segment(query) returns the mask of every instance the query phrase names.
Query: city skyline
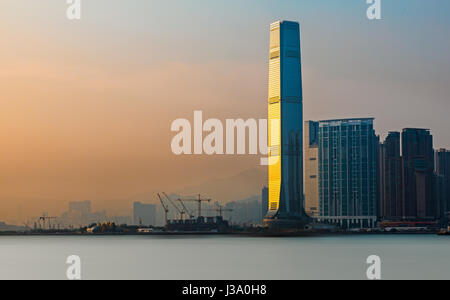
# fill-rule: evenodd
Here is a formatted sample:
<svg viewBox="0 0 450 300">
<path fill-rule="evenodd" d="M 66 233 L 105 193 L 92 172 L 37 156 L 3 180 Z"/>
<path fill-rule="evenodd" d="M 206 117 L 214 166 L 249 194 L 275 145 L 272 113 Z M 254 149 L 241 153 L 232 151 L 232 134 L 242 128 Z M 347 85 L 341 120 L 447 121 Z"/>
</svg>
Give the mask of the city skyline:
<svg viewBox="0 0 450 300">
<path fill-rule="evenodd" d="M 170 121 L 180 117 L 189 118 L 195 109 L 203 109 L 208 116 L 223 118 L 265 118 L 267 109 L 260 104 L 266 96 L 268 24 L 277 19 L 299 20 L 302 24 L 304 67 L 304 102 L 305 120 L 376 116 L 376 132 L 383 137 L 390 131 L 411 127 L 431 128 L 435 141 L 435 148 L 450 148 L 449 120 L 444 114 L 450 110 L 448 79 L 450 43 L 441 38 L 450 27 L 445 16 L 449 3 L 431 3 L 424 8 L 420 1 L 399 1 L 383 4 L 383 21 L 369 23 L 365 17 L 365 3 L 344 3 L 325 1 L 320 5 L 309 1 L 288 1 L 280 5 L 265 1 L 239 3 L 243 9 L 258 9 L 258 16 L 244 18 L 224 2 L 218 1 L 210 4 L 177 2 L 185 13 L 175 15 L 169 4 L 152 1 L 138 1 L 129 16 L 122 11 L 120 1 L 99 1 L 87 4 L 85 18 L 77 24 L 68 23 L 59 12 L 66 5 L 43 0 L 39 4 L 21 0 L 5 0 L 5 9 L 0 11 L 0 31 L 4 37 L 0 42 L 4 62 L 0 71 L 1 102 L 0 137 L 5 146 L 0 150 L 0 220 L 16 219 L 19 209 L 24 217 L 52 210 L 56 213 L 63 211 L 67 202 L 86 199 L 117 214 L 129 209 L 131 201 L 147 199 L 159 190 L 175 191 L 187 186 L 196 186 L 213 178 L 227 178 L 257 166 L 259 157 L 174 157 L 170 151 Z M 250 188 L 238 196 L 242 199 L 260 192 Z M 119 27 L 113 22 L 118 19 L 124 20 Z M 209 14 L 220 16 L 212 21 Z"/>
</svg>

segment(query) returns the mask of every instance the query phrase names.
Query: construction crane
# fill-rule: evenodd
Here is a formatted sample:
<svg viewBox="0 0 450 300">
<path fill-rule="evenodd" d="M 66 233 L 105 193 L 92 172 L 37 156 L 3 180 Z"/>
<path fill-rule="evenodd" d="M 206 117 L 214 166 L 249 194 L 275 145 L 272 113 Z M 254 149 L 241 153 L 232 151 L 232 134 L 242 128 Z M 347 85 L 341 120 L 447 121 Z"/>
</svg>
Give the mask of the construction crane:
<svg viewBox="0 0 450 300">
<path fill-rule="evenodd" d="M 233 209 L 227 208 L 221 205 L 217 202 L 215 203 L 216 207 L 217 208 L 207 210 L 209 211 L 213 211 L 218 213 L 220 217 L 224 218 L 223 217 L 223 213 L 226 212 L 232 212 L 235 210 Z"/>
<path fill-rule="evenodd" d="M 159 193 L 157 195 L 159 199 L 164 210 L 165 216 L 165 223 L 167 226 L 168 222 L 168 215 L 169 211 L 168 207 L 164 202 L 162 198 Z"/>
<path fill-rule="evenodd" d="M 202 202 L 211 202 L 212 199 L 202 199 L 200 194 L 199 194 L 197 199 L 184 199 L 183 201 L 197 202 L 198 204 L 198 215 L 199 219 L 202 215 L 201 213 L 202 209 L 201 204 L 202 206 Z"/>
<path fill-rule="evenodd" d="M 182 206 L 183 207 L 183 211 L 188 215 L 190 219 L 194 219 L 194 217 L 191 213 L 187 208 L 184 203 L 182 199 L 178 199 L 178 200 Z"/>
<path fill-rule="evenodd" d="M 171 198 L 164 192 L 163 193 L 163 194 L 175 208 L 179 214 L 180 216 L 180 220 L 183 221 L 184 221 L 184 216 L 185 212 L 179 208 Z"/>
<path fill-rule="evenodd" d="M 223 217 L 223 212 L 233 212 L 234 210 L 235 209 L 227 208 L 225 207 L 220 204 L 221 203 L 216 202 L 217 210 L 215 210 L 219 212 L 219 216 L 222 217 Z"/>
</svg>

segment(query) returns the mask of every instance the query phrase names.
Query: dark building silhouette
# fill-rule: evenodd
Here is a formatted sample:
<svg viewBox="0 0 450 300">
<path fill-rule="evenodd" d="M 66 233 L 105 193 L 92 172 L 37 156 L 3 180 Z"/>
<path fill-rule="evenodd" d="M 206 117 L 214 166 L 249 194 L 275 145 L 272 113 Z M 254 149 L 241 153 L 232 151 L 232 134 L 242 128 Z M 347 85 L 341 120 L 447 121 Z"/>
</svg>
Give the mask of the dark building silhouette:
<svg viewBox="0 0 450 300">
<path fill-rule="evenodd" d="M 388 220 L 392 220 L 401 219 L 403 215 L 402 208 L 402 175 L 401 144 L 400 132 L 390 132 L 386 138 L 385 142 L 380 145 L 380 157 L 379 161 L 380 171 L 380 180 L 379 185 L 380 189 L 379 216 L 381 219 Z"/>
<path fill-rule="evenodd" d="M 433 195 L 434 151 L 433 146 L 433 138 L 428 129 L 417 129 L 409 128 L 402 131 L 402 162 L 403 174 L 402 178 L 403 194 L 403 217 L 407 219 L 434 219 L 437 213 L 435 199 Z"/>
<path fill-rule="evenodd" d="M 435 153 L 435 164 L 436 168 L 435 181 L 435 189 L 437 196 L 436 198 L 439 210 L 438 217 L 445 219 L 448 214 L 450 210 L 450 151 L 445 149 L 441 149 Z"/>
<path fill-rule="evenodd" d="M 447 222 L 446 219 L 447 196 L 446 185 L 446 181 L 444 176 L 439 175 L 435 173 L 433 177 L 433 194 L 434 200 L 436 204 L 437 210 L 437 216 L 444 225 Z"/>
<path fill-rule="evenodd" d="M 269 202 L 269 190 L 267 187 L 263 187 L 262 192 L 262 196 L 261 198 L 262 202 L 261 206 L 262 210 L 262 215 L 261 213 L 262 218 L 262 222 L 265 216 L 266 216 L 268 212 Z"/>
</svg>

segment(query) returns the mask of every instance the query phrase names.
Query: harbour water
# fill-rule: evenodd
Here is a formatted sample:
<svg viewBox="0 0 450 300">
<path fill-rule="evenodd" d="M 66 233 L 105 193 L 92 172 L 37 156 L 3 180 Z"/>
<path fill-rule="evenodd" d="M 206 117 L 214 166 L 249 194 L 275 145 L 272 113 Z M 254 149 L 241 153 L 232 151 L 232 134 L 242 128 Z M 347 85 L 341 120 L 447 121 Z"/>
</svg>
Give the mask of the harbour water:
<svg viewBox="0 0 450 300">
<path fill-rule="evenodd" d="M 136 236 L 36 236 L 32 237 L 20 236 L 0 236 L 0 279 L 66 279 L 67 257 L 74 254 L 81 258 L 81 279 L 171 279 L 188 280 L 207 279 L 211 280 L 230 279 L 236 280 L 303 279 L 366 279 L 367 264 L 366 260 L 369 255 L 378 255 L 382 260 L 382 279 L 450 279 L 450 237 L 431 235 L 349 235 L 300 238 L 260 238 L 217 236 L 188 236 L 166 237 Z"/>
</svg>

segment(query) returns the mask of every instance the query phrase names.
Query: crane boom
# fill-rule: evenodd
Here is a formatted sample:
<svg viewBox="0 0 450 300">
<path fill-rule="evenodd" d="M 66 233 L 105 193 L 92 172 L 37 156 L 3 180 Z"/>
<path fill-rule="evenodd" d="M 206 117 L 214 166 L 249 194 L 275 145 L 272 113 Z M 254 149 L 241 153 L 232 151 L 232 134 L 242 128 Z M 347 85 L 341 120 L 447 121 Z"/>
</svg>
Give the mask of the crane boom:
<svg viewBox="0 0 450 300">
<path fill-rule="evenodd" d="M 227 208 L 221 205 L 217 202 L 214 204 L 218 207 L 217 208 L 208 210 L 209 211 L 213 211 L 219 213 L 219 216 L 222 217 L 223 217 L 223 213 L 226 212 L 233 212 L 234 210 L 235 209 Z"/>
<path fill-rule="evenodd" d="M 213 200 L 211 199 L 202 199 L 200 194 L 199 194 L 197 199 L 184 199 L 184 201 L 197 202 L 198 204 L 198 217 L 200 218 L 202 216 L 201 211 L 202 211 L 202 207 L 201 206 L 202 202 L 210 202 Z"/>
<path fill-rule="evenodd" d="M 178 200 L 182 206 L 185 213 L 187 213 L 190 219 L 193 219 L 194 217 L 191 213 L 187 208 L 184 203 L 182 199 L 178 199 Z"/>
<path fill-rule="evenodd" d="M 164 202 L 162 198 L 159 193 L 157 195 L 159 199 L 164 210 L 165 216 L 165 223 L 167 226 L 168 222 L 168 215 L 169 211 L 168 207 Z"/>
<path fill-rule="evenodd" d="M 175 208 L 177 210 L 180 215 L 180 219 L 183 221 L 184 220 L 184 216 L 185 212 L 179 208 L 171 198 L 164 192 L 163 193 L 163 194 Z"/>
<path fill-rule="evenodd" d="M 216 202 L 216 206 L 218 207 L 217 211 L 219 212 L 219 216 L 222 217 L 223 217 L 223 212 L 233 212 L 234 210 L 235 209 L 227 208 L 225 207 L 220 204 L 221 203 Z"/>
</svg>

